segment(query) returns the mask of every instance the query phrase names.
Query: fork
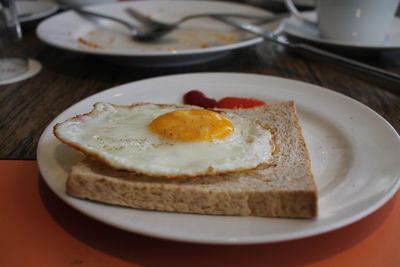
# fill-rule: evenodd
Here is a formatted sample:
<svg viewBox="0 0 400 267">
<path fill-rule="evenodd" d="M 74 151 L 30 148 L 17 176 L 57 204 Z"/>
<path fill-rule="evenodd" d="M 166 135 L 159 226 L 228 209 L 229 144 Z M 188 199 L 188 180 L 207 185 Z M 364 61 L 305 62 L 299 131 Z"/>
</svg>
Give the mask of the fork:
<svg viewBox="0 0 400 267">
<path fill-rule="evenodd" d="M 177 28 L 179 25 L 188 20 L 203 17 L 212 17 L 216 16 L 225 17 L 232 17 L 250 19 L 254 19 L 253 24 L 262 24 L 278 20 L 288 16 L 288 14 L 282 14 L 266 16 L 264 15 L 254 15 L 234 13 L 202 13 L 189 15 L 182 18 L 174 22 L 170 23 L 166 23 L 155 20 L 148 16 L 143 14 L 136 10 L 130 7 L 125 9 L 125 12 L 147 27 L 146 32 L 142 32 L 142 36 L 146 35 L 148 40 L 156 39 L 162 36 L 167 34 Z"/>
</svg>

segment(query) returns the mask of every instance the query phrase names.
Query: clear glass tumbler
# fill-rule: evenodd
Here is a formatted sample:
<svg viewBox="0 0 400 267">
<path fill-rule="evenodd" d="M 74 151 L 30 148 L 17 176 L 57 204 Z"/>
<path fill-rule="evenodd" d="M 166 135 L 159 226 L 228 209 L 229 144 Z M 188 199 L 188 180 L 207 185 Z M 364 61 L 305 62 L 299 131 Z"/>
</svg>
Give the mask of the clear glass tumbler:
<svg viewBox="0 0 400 267">
<path fill-rule="evenodd" d="M 22 43 L 22 34 L 18 18 L 15 2 L 15 0 L 0 0 L 0 81 L 2 81 L 10 79 L 20 75 L 26 72 L 28 68 L 28 59 Z"/>
</svg>

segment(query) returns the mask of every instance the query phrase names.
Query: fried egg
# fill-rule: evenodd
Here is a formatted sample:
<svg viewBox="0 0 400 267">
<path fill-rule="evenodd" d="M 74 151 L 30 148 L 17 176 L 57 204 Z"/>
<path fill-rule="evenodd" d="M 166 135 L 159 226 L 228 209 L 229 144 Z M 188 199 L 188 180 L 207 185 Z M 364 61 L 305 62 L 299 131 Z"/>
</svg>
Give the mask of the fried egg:
<svg viewBox="0 0 400 267">
<path fill-rule="evenodd" d="M 140 173 L 145 175 L 169 178 L 182 177 L 190 177 L 204 175 L 216 175 L 224 173 L 247 170 L 270 164 L 273 150 L 273 145 L 271 132 L 259 124 L 228 111 L 213 111 L 187 105 L 177 106 L 173 105 L 139 104 L 128 106 L 122 106 L 105 103 L 96 103 L 91 112 L 71 118 L 54 126 L 54 133 L 60 141 L 116 169 Z"/>
</svg>

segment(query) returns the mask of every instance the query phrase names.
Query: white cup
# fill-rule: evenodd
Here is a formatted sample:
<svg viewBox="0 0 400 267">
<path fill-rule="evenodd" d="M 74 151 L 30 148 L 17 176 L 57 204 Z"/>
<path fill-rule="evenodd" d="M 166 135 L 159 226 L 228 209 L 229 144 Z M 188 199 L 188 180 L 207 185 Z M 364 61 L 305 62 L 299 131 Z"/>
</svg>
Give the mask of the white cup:
<svg viewBox="0 0 400 267">
<path fill-rule="evenodd" d="M 285 0 L 286 5 L 292 14 L 297 18 L 308 24 L 312 25 L 318 28 L 322 38 L 357 43 L 378 43 L 384 41 L 400 0 L 316 0 L 316 7 L 317 21 L 312 21 L 304 17 L 296 8 L 292 0 Z"/>
<path fill-rule="evenodd" d="M 14 0 L 0 0 L 0 81 L 4 81 L 15 77 L 25 73 L 28 69 L 28 61 L 22 42 L 22 35 L 19 23 L 18 21 L 16 8 Z"/>
</svg>

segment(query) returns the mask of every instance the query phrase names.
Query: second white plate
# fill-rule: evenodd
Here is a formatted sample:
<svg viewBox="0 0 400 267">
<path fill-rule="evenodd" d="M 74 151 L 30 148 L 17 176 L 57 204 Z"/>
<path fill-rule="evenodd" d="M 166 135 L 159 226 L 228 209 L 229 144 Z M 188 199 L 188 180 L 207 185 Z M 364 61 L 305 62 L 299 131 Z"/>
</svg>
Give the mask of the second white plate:
<svg viewBox="0 0 400 267">
<path fill-rule="evenodd" d="M 231 73 L 201 73 L 169 76 L 134 82 L 107 90 L 85 99 L 69 108 L 52 121 L 42 135 L 38 145 L 37 158 L 41 174 L 48 185 L 62 200 L 85 214 L 110 225 L 133 232 L 155 237 L 183 241 L 216 244 L 245 244 L 264 243 L 296 239 L 326 232 L 345 226 L 368 215 L 381 206 L 395 194 L 400 184 L 400 168 L 398 159 L 400 154 L 400 137 L 389 123 L 369 108 L 345 96 L 320 87 L 296 81 L 268 76 Z M 104 101 L 119 104 L 130 104 L 134 102 L 181 103 L 183 94 L 192 89 L 201 90 L 210 97 L 219 98 L 226 96 L 256 97 L 271 102 L 293 100 L 297 102 L 301 125 L 311 156 L 312 166 L 319 192 L 319 217 L 314 220 L 252 217 L 196 215 L 139 210 L 103 204 L 69 197 L 65 192 L 65 184 L 70 166 L 81 159 L 80 154 L 60 143 L 54 136 L 52 130 L 55 124 L 75 115 L 88 112 L 95 102 Z"/>
<path fill-rule="evenodd" d="M 253 45 L 261 42 L 262 38 L 253 36 L 236 30 L 229 26 L 208 18 L 200 18 L 187 21 L 177 30 L 155 42 L 140 42 L 134 41 L 127 30 L 120 25 L 105 20 L 102 29 L 72 11 L 68 11 L 43 21 L 37 28 L 37 34 L 40 39 L 53 46 L 68 50 L 90 54 L 104 56 L 119 63 L 133 65 L 167 65 L 165 66 L 191 64 L 203 62 L 226 56 L 234 49 Z M 165 22 L 172 22 L 186 15 L 200 13 L 237 13 L 269 16 L 270 13 L 261 9 L 249 6 L 224 2 L 200 1 L 173 1 L 144 1 L 116 3 L 102 5 L 88 6 L 87 9 L 125 19 L 134 23 L 135 21 L 124 12 L 125 8 L 132 7 L 145 14 Z M 268 24 L 267 28 L 273 30 L 278 26 L 278 22 Z"/>
</svg>

